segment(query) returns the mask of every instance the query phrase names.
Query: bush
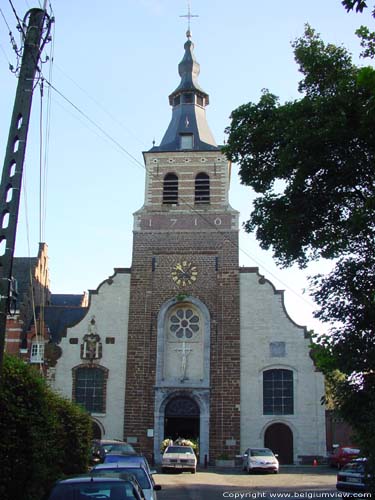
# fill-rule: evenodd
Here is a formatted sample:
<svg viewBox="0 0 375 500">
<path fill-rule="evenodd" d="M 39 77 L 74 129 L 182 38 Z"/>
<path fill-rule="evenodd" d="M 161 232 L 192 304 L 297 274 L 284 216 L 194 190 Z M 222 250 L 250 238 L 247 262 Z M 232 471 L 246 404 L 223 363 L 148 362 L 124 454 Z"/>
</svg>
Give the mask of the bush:
<svg viewBox="0 0 375 500">
<path fill-rule="evenodd" d="M 57 479 L 72 472 L 82 472 L 87 470 L 91 431 L 90 417 L 77 407 L 53 393 L 35 368 L 14 357 L 4 355 L 2 382 L 0 389 L 0 468 L 1 472 L 0 485 L 0 499 L 5 500 L 40 500 L 49 486 Z"/>
</svg>

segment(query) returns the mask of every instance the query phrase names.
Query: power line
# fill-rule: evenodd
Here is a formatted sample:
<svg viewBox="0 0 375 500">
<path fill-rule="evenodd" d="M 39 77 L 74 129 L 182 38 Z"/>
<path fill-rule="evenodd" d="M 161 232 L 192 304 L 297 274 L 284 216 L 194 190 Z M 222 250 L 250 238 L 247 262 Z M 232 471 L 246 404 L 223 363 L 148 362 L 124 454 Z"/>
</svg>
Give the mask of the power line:
<svg viewBox="0 0 375 500">
<path fill-rule="evenodd" d="M 144 170 L 146 170 L 145 164 L 143 164 L 128 151 L 127 151 L 125 147 L 116 140 L 97 123 L 75 104 L 53 85 L 47 80 L 45 80 L 48 85 L 81 115 L 105 136 L 111 142 L 124 153 L 138 166 Z M 262 267 L 267 273 L 283 285 L 288 290 L 291 292 L 301 300 L 311 307 L 314 307 L 311 301 L 308 300 L 269 270 L 265 265 L 261 263 L 255 258 L 237 244 L 230 239 L 227 240 L 239 251 L 255 262 L 258 266 Z M 203 220 L 208 225 L 218 233 L 224 233 L 192 205 L 182 197 L 179 199 L 195 214 Z"/>
<path fill-rule="evenodd" d="M 143 165 L 128 151 L 114 138 L 108 133 L 98 124 L 92 119 L 82 110 L 53 85 L 52 83 L 47 80 L 44 81 L 59 95 L 67 102 L 80 114 L 88 121 L 93 125 L 106 137 L 113 143 L 123 152 L 135 162 L 135 163 L 143 168 Z"/>
</svg>

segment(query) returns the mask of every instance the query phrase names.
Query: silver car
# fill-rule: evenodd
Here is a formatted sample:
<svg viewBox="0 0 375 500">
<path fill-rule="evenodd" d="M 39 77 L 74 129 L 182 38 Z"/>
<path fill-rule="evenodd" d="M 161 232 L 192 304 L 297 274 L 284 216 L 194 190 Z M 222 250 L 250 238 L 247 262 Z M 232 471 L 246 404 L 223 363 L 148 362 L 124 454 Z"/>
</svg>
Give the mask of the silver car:
<svg viewBox="0 0 375 500">
<path fill-rule="evenodd" d="M 137 462 L 132 462 L 127 460 L 122 462 L 120 461 L 113 463 L 105 463 L 95 466 L 91 471 L 91 475 L 98 475 L 102 476 L 107 474 L 112 476 L 115 475 L 120 477 L 124 473 L 133 475 L 138 481 L 143 491 L 146 500 L 157 500 L 157 491 L 161 490 L 161 486 L 156 484 L 155 483 L 153 477 L 149 474 L 141 463 Z M 155 471 L 151 471 L 153 474 Z"/>
</svg>

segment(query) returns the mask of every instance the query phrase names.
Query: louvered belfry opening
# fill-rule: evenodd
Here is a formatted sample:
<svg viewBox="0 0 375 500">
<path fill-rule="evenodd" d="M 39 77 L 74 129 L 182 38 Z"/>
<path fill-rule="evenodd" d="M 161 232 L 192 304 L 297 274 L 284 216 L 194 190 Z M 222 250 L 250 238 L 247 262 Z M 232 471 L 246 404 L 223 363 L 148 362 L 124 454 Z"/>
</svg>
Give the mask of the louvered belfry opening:
<svg viewBox="0 0 375 500">
<path fill-rule="evenodd" d="M 178 204 L 178 176 L 172 173 L 167 173 L 164 179 L 163 188 L 163 204 Z"/>
<path fill-rule="evenodd" d="M 198 173 L 195 179 L 195 204 L 210 204 L 210 180 L 208 175 L 204 173 Z"/>
</svg>

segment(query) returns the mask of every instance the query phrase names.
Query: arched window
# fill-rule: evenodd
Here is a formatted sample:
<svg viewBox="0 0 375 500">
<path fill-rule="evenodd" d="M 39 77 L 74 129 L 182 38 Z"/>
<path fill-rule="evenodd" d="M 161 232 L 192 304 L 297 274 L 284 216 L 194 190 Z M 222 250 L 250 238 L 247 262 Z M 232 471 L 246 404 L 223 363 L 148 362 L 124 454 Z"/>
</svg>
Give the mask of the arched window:
<svg viewBox="0 0 375 500">
<path fill-rule="evenodd" d="M 73 391 L 74 401 L 84 407 L 89 413 L 105 413 L 105 400 L 106 388 L 107 370 L 100 367 L 79 367 L 73 370 Z"/>
<path fill-rule="evenodd" d="M 210 204 L 210 180 L 209 176 L 205 173 L 198 173 L 195 179 L 195 204 Z"/>
<path fill-rule="evenodd" d="M 163 204 L 178 204 L 178 176 L 172 173 L 168 173 L 164 178 L 163 187 Z"/>
<path fill-rule="evenodd" d="M 286 369 L 271 369 L 263 372 L 263 415 L 277 415 L 294 414 L 293 387 L 293 371 Z"/>
</svg>

